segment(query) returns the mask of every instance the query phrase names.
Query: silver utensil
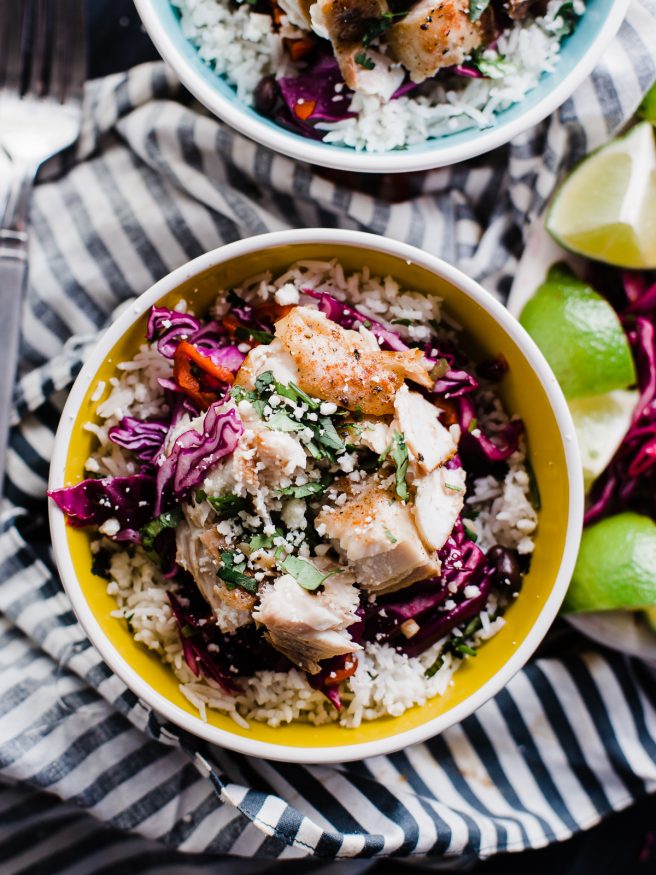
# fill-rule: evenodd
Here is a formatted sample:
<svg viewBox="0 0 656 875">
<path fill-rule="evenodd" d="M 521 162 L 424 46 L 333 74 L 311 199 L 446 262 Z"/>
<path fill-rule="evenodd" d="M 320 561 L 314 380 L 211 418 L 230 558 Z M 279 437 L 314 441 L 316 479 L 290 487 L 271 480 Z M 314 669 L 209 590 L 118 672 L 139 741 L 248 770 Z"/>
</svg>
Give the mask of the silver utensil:
<svg viewBox="0 0 656 875">
<path fill-rule="evenodd" d="M 8 180 L 1 180 L 8 193 L 3 215 L 0 203 L 0 353 L 2 357 L 0 368 L 0 489 L 3 484 L 23 297 L 27 272 L 27 254 L 29 206 L 31 190 L 41 164 L 75 142 L 80 130 L 82 92 L 86 68 L 84 14 L 83 0 L 0 0 L 0 150 L 7 160 Z"/>
</svg>

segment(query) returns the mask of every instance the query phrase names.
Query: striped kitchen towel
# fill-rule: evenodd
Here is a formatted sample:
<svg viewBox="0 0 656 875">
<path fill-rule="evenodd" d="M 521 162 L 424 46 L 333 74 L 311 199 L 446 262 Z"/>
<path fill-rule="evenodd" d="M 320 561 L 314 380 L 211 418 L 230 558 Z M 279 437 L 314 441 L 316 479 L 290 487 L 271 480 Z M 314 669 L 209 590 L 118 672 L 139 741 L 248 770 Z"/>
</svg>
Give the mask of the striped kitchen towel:
<svg viewBox="0 0 656 875">
<path fill-rule="evenodd" d="M 298 164 L 243 139 L 194 105 L 161 63 L 89 84 L 83 133 L 76 155 L 38 186 L 33 201 L 29 291 L 22 324 L 20 372 L 0 528 L 0 781 L 29 785 L 41 801 L 46 791 L 66 801 L 64 820 L 79 806 L 102 823 L 189 854 L 230 854 L 243 857 L 340 859 L 389 855 L 482 856 L 563 840 L 656 789 L 656 680 L 643 665 L 585 643 L 572 632 L 563 632 L 499 694 L 471 717 L 436 738 L 393 755 L 335 767 L 303 766 L 257 761 L 208 746 L 163 722 L 107 669 L 78 626 L 51 560 L 44 494 L 55 429 L 68 390 L 90 345 L 118 306 L 185 261 L 220 244 L 265 231 L 295 226 L 335 226 L 368 230 L 412 243 L 457 265 L 504 298 L 523 246 L 523 229 L 539 213 L 562 171 L 614 132 L 633 114 L 642 94 L 656 78 L 656 0 L 635 0 L 622 30 L 591 77 L 554 117 L 497 152 L 464 165 L 406 178 L 353 180 Z M 30 835 L 31 806 L 11 806 L 13 830 L 0 834 L 2 872 L 34 871 L 26 854 L 37 850 L 11 840 L 14 834 Z M 35 871 L 68 871 L 61 855 Z"/>
</svg>

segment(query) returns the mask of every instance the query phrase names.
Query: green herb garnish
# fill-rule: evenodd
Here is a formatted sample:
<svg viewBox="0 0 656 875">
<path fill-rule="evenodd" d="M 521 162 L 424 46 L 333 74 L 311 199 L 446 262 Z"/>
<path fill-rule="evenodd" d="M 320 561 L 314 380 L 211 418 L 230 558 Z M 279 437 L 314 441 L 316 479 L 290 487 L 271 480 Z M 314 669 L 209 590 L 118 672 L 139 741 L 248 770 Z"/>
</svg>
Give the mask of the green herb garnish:
<svg viewBox="0 0 656 875">
<path fill-rule="evenodd" d="M 247 509 L 247 500 L 234 494 L 227 494 L 219 496 L 208 496 L 207 501 L 213 509 L 223 516 L 235 516 L 238 512 Z"/>
<path fill-rule="evenodd" d="M 154 543 L 158 535 L 167 528 L 176 528 L 182 518 L 182 513 L 181 509 L 177 508 L 163 513 L 160 516 L 154 519 L 141 529 L 141 541 L 143 549 L 148 553 L 157 555 Z"/>
<path fill-rule="evenodd" d="M 396 494 L 404 501 L 408 500 L 409 494 L 408 487 L 406 481 L 406 476 L 408 464 L 408 453 L 404 433 L 395 431 L 392 442 L 390 454 L 396 466 Z"/>
<path fill-rule="evenodd" d="M 371 70 L 375 68 L 375 62 L 365 51 L 361 51 L 356 53 L 354 57 L 355 63 L 361 67 L 367 70 Z"/>
<path fill-rule="evenodd" d="M 326 579 L 334 574 L 338 573 L 339 569 L 326 573 L 321 572 L 310 562 L 293 555 L 288 555 L 285 559 L 278 560 L 278 564 L 281 569 L 292 576 L 301 587 L 309 591 L 314 591 L 318 589 Z"/>
<path fill-rule="evenodd" d="M 221 551 L 221 564 L 217 571 L 217 575 L 225 582 L 228 589 L 233 589 L 238 586 L 251 594 L 256 594 L 258 589 L 257 582 L 250 576 L 243 573 L 246 566 L 245 562 L 235 564 L 235 554 L 231 551 Z"/>
<path fill-rule="evenodd" d="M 384 530 L 387 537 L 390 542 L 390 543 L 394 544 L 398 542 L 398 540 L 388 528 L 385 528 Z"/>
<path fill-rule="evenodd" d="M 461 644 L 455 645 L 454 649 L 462 655 L 466 655 L 474 658 L 477 654 L 477 650 L 469 645 L 463 643 Z"/>
<path fill-rule="evenodd" d="M 332 477 L 325 477 L 318 481 L 312 481 L 302 485 L 292 485 L 276 491 L 278 495 L 288 496 L 299 499 L 305 498 L 314 495 L 319 495 L 326 491 L 332 481 Z"/>
</svg>

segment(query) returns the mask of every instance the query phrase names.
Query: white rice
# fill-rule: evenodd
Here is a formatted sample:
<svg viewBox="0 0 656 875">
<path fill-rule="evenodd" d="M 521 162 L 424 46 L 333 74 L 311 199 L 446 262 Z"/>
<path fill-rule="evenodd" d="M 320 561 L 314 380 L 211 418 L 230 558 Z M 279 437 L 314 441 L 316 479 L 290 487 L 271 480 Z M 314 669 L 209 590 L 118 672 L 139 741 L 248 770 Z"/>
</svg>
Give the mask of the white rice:
<svg viewBox="0 0 656 875">
<path fill-rule="evenodd" d="M 185 662 L 177 625 L 165 593 L 172 586 L 138 547 L 132 555 L 123 546 L 106 540 L 94 542 L 94 548 L 111 550 L 109 593 L 118 603 L 113 616 L 128 620 L 136 641 L 153 650 L 170 665 L 180 683 L 181 692 L 206 720 L 208 707 L 225 712 L 243 727 L 251 720 L 263 721 L 274 727 L 297 719 L 317 725 L 337 721 L 347 728 L 386 715 L 396 716 L 445 692 L 462 660 L 445 652 L 441 666 L 429 677 L 425 672 L 438 660 L 446 638 L 413 659 L 388 646 L 370 643 L 358 655 L 357 673 L 339 687 L 344 707 L 339 714 L 320 692 L 310 687 L 302 671 L 277 672 L 263 671 L 248 679 L 239 679 L 243 692 L 234 696 L 225 693 L 214 680 L 195 677 Z M 347 276 L 338 262 L 300 261 L 274 280 L 269 272 L 250 278 L 236 292 L 249 301 L 266 300 L 292 282 L 298 289 L 320 288 L 380 319 L 440 320 L 441 299 L 401 289 L 392 277 L 373 277 L 367 268 Z M 171 365 L 145 343 L 132 361 L 117 365 L 118 375 L 109 379 L 109 395 L 96 407 L 101 423 L 85 426 L 97 435 L 100 446 L 85 465 L 90 474 L 133 474 L 137 467 L 119 447 L 109 442 L 106 432 L 126 414 L 143 418 L 162 414 L 163 396 L 156 378 L 170 376 Z M 492 476 L 479 477 L 467 502 L 475 517 L 467 523 L 484 550 L 496 542 L 529 554 L 533 548 L 532 534 L 537 525 L 537 515 L 529 502 L 530 484 L 523 447 L 509 459 L 509 471 L 501 483 Z M 481 627 L 472 641 L 474 645 L 491 637 L 504 625 L 503 617 L 497 617 L 497 599 L 492 595 L 480 617 Z M 490 391 L 480 424 L 492 432 L 506 425 L 508 417 L 494 393 Z M 424 326 L 393 325 L 403 337 L 421 339 Z M 212 311 L 216 315 L 227 310 L 224 297 L 220 294 Z M 112 534 L 112 520 L 103 527 L 106 534 Z"/>
<path fill-rule="evenodd" d="M 502 34 L 495 49 L 489 49 L 484 53 L 489 79 L 463 79 L 457 88 L 446 89 L 439 79 L 420 96 L 406 95 L 387 102 L 378 96 L 355 94 L 349 110 L 357 116 L 333 123 L 321 123 L 316 126 L 325 132 L 324 141 L 367 151 L 382 152 L 401 148 L 470 128 L 486 128 L 494 124 L 496 114 L 518 102 L 537 85 L 542 76 L 555 71 L 563 38 L 567 32 L 566 23 L 560 13 L 565 0 L 550 0 L 544 16 L 519 22 Z M 283 28 L 276 34 L 270 16 L 251 12 L 248 2 L 241 0 L 237 9 L 229 0 L 171 0 L 180 11 L 182 32 L 197 47 L 201 59 L 234 86 L 239 98 L 250 104 L 255 88 L 262 77 L 273 74 L 278 77 L 295 74 L 283 45 L 283 37 L 303 35 L 283 19 Z M 573 12 L 580 17 L 585 11 L 585 0 L 573 0 Z"/>
</svg>

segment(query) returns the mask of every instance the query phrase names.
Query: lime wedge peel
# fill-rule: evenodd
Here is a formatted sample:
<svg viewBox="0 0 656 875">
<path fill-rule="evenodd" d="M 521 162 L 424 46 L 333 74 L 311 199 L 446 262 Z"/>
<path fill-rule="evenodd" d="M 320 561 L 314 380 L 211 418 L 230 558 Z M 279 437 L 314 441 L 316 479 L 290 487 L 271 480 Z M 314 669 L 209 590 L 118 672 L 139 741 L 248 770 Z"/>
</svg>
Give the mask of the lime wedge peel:
<svg viewBox="0 0 656 875">
<path fill-rule="evenodd" d="M 550 365 L 567 399 L 588 397 L 626 388 L 634 384 L 636 378 L 634 361 L 628 340 L 617 314 L 608 301 L 579 279 L 565 265 L 557 264 L 550 269 L 545 281 L 526 304 L 518 320 L 535 341 Z"/>
<path fill-rule="evenodd" d="M 562 247 L 580 255 L 624 268 L 639 269 L 656 268 L 656 145 L 654 129 L 649 121 L 643 121 L 634 126 L 629 133 L 610 142 L 583 160 L 563 182 L 554 197 L 546 219 L 546 229 Z"/>
<path fill-rule="evenodd" d="M 611 610 L 636 610 L 656 605 L 656 523 L 648 517 L 628 512 L 602 519 L 584 530 L 576 566 L 563 607 L 563 613 L 572 613 Z"/>
</svg>

